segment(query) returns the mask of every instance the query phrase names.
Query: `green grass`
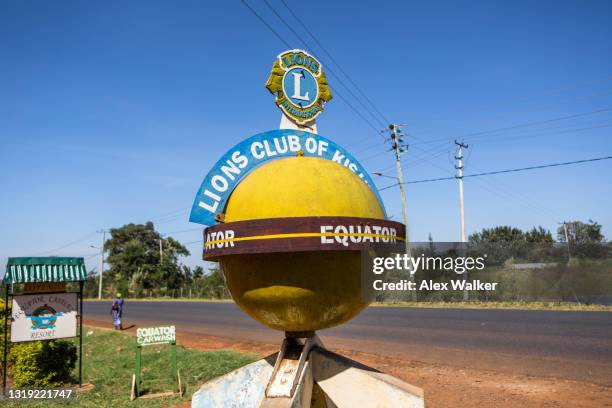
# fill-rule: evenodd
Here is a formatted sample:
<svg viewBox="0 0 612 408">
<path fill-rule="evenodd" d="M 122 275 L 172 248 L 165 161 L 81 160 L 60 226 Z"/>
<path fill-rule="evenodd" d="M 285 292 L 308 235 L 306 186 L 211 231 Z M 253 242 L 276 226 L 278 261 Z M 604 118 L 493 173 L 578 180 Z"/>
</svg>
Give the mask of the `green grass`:
<svg viewBox="0 0 612 408">
<path fill-rule="evenodd" d="M 108 330 L 84 327 L 83 369 L 84 383 L 93 383 L 96 387 L 91 391 L 80 393 L 77 398 L 67 401 L 8 402 L 2 401 L 1 406 L 23 406 L 32 407 L 67 406 L 100 408 L 111 407 L 167 407 L 187 401 L 200 385 L 210 379 L 224 374 L 258 359 L 258 356 L 227 351 L 202 352 L 177 346 L 177 365 L 180 370 L 185 392 L 183 397 L 171 397 L 129 400 L 132 375 L 134 371 L 135 355 L 135 338 L 129 335 Z M 145 347 L 143 353 L 143 388 L 151 392 L 173 391 L 174 383 L 170 378 L 170 346 L 160 345 Z"/>
<path fill-rule="evenodd" d="M 569 302 L 555 302 L 533 301 L 526 302 L 514 301 L 491 301 L 445 302 L 436 302 L 424 301 L 422 302 L 381 302 L 373 303 L 372 306 L 379 307 L 409 307 L 418 308 L 479 309 L 504 309 L 527 310 L 573 311 L 603 311 L 612 312 L 612 306 L 604 305 L 584 304 L 580 304 Z"/>
<path fill-rule="evenodd" d="M 404 301 L 396 302 L 389 301 L 387 302 L 375 302 L 370 305 L 374 307 L 403 307 L 426 308 L 445 308 L 492 309 L 542 310 L 563 311 L 608 311 L 612 312 L 612 305 L 581 304 L 570 302 L 536 301 L 470 301 L 466 302 L 460 301 L 449 302 L 439 301 L 403 302 Z M 128 301 L 149 301 L 202 302 L 221 302 L 223 303 L 234 302 L 230 299 L 225 300 L 200 298 L 186 299 L 158 298 L 130 299 Z M 97 299 L 85 300 L 88 301 L 97 301 Z M 107 303 L 108 300 L 101 300 Z"/>
<path fill-rule="evenodd" d="M 138 302 L 149 302 L 153 301 L 160 302 L 200 302 L 223 303 L 233 303 L 232 299 L 203 298 L 179 298 L 163 297 L 155 298 L 157 297 L 143 298 L 133 298 L 127 297 L 126 300 Z M 100 300 L 96 298 L 84 298 L 84 302 L 112 302 L 113 298 L 104 298 Z"/>
</svg>

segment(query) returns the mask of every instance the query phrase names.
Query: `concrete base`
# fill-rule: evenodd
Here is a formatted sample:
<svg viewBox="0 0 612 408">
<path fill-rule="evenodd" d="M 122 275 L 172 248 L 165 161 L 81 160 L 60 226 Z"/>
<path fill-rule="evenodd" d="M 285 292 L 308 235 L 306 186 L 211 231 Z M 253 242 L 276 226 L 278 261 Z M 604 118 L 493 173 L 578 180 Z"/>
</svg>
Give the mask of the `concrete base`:
<svg viewBox="0 0 612 408">
<path fill-rule="evenodd" d="M 240 407 L 258 407 L 265 396 L 265 390 L 273 371 L 276 354 L 265 358 L 240 368 L 206 383 L 192 396 L 192 401 L 191 406 L 195 408 Z"/>
<path fill-rule="evenodd" d="M 248 365 L 204 384 L 192 397 L 192 408 L 218 408 L 222 407 L 243 408 L 355 408 L 376 408 L 387 407 L 424 408 L 424 397 L 421 389 L 342 356 L 320 348 L 314 348 L 310 353 L 299 380 L 297 387 L 291 397 L 266 397 L 266 389 L 274 370 L 276 354 Z"/>
</svg>

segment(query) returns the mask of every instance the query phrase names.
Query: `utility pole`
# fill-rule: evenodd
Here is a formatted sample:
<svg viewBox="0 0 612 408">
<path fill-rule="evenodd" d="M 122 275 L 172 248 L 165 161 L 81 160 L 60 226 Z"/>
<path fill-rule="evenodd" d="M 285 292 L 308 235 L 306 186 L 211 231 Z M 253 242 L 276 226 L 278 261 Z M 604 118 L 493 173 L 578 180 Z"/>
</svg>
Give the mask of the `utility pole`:
<svg viewBox="0 0 612 408">
<path fill-rule="evenodd" d="M 457 178 L 459 182 L 460 215 L 461 237 L 461 242 L 466 244 L 467 240 L 465 226 L 464 198 L 463 173 L 463 149 L 468 147 L 469 145 L 458 142 L 455 139 L 455 143 L 457 146 L 458 151 L 455 157 L 457 161 L 457 165 L 455 166 L 458 171 Z M 469 300 L 469 293 L 467 289 L 464 284 L 463 299 L 465 301 Z M 468 278 L 468 271 L 466 270 L 463 275 L 465 280 L 469 279 Z"/>
<path fill-rule="evenodd" d="M 455 166 L 458 171 L 457 179 L 459 180 L 459 187 L 460 209 L 461 240 L 464 244 L 467 240 L 465 229 L 464 198 L 463 175 L 463 148 L 468 148 L 468 145 L 454 141 L 457 146 L 458 150 L 457 156 L 454 157 L 457 161 L 457 165 Z"/>
<path fill-rule="evenodd" d="M 560 223 L 558 223 L 563 225 L 565 238 L 566 239 L 566 243 L 568 255 L 568 264 L 571 260 L 571 256 L 570 245 L 568 234 L 567 223 L 568 222 L 564 221 Z"/>
<path fill-rule="evenodd" d="M 160 266 L 163 260 L 163 239 L 160 235 L 159 244 L 160 262 Z"/>
<path fill-rule="evenodd" d="M 400 191 L 402 207 L 402 212 L 403 222 L 405 226 L 406 234 L 405 238 L 406 252 L 410 257 L 410 245 L 408 224 L 407 215 L 406 199 L 403 175 L 403 172 L 401 166 L 401 155 L 404 151 L 402 144 L 403 141 L 401 128 L 397 125 L 391 124 L 389 127 L 391 131 L 392 148 L 395 152 L 397 176 Z"/>
<path fill-rule="evenodd" d="M 410 259 L 411 257 L 411 253 L 407 212 L 405 188 L 403 176 L 403 172 L 401 166 L 401 155 L 404 151 L 403 144 L 403 138 L 402 140 L 403 133 L 400 127 L 394 124 L 390 124 L 389 127 L 391 134 L 392 148 L 395 153 L 397 176 L 400 191 L 402 207 L 402 216 L 405 227 L 405 252 Z M 411 299 L 416 302 L 416 290 L 411 292 Z M 410 281 L 414 283 L 414 274 L 410 273 Z"/>
<path fill-rule="evenodd" d="M 101 256 L 100 259 L 99 285 L 98 296 L 98 300 L 102 299 L 103 276 L 104 260 L 104 252 L 105 238 L 106 230 L 98 230 L 97 233 L 102 233 L 102 241 L 100 249 Z"/>
</svg>

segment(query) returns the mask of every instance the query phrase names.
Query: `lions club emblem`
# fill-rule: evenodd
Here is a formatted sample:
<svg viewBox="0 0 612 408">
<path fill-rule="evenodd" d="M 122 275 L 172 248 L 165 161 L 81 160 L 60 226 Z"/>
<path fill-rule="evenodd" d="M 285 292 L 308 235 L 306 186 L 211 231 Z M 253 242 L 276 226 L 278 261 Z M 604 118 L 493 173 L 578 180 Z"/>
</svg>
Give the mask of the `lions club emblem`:
<svg viewBox="0 0 612 408">
<path fill-rule="evenodd" d="M 276 95 L 276 104 L 286 115 L 297 123 L 303 125 L 315 119 L 323 110 L 323 105 L 332 98 L 326 78 L 319 61 L 303 50 L 289 50 L 279 55 L 272 68 L 266 87 L 271 93 Z"/>
</svg>

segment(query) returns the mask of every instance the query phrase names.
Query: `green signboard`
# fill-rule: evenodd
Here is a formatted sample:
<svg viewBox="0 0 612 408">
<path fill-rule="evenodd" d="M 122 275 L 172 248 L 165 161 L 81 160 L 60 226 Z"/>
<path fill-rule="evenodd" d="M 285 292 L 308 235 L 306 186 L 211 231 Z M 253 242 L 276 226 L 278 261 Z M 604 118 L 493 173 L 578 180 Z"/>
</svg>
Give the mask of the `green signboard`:
<svg viewBox="0 0 612 408">
<path fill-rule="evenodd" d="M 147 397 L 167 396 L 177 394 L 182 395 L 182 388 L 179 369 L 177 369 L 176 352 L 176 331 L 175 326 L 157 326 L 151 327 L 138 328 L 136 332 L 136 347 L 135 370 L 132 379 L 132 384 L 130 398 L 133 400 L 140 396 L 143 381 L 142 374 L 142 367 L 143 363 L 142 354 L 142 348 L 147 346 L 168 344 L 170 347 L 170 358 L 171 362 L 170 369 L 170 375 L 171 379 L 176 381 L 176 390 L 163 393 L 147 395 Z"/>
<path fill-rule="evenodd" d="M 175 326 L 159 326 L 153 327 L 141 328 L 137 329 L 136 333 L 137 337 L 137 344 L 143 346 L 157 344 L 172 343 L 176 343 L 176 333 Z"/>
</svg>

